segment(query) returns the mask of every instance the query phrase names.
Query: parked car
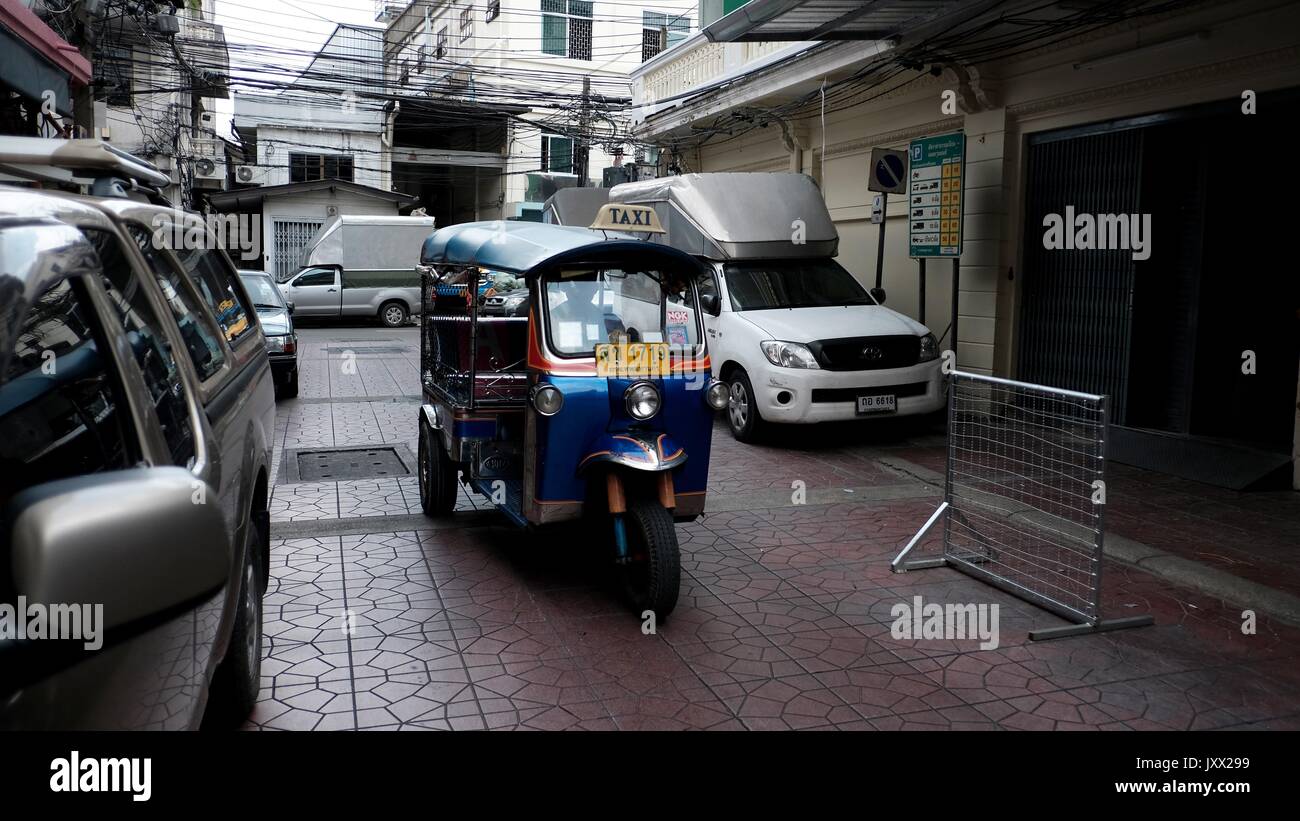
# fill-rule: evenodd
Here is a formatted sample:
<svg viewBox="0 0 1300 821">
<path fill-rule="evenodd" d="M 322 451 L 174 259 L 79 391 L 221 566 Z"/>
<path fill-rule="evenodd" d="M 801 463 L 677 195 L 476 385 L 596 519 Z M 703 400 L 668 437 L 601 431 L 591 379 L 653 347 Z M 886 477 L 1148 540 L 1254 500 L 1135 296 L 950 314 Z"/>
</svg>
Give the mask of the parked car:
<svg viewBox="0 0 1300 821">
<path fill-rule="evenodd" d="M 938 340 L 925 325 L 884 306 L 884 289 L 868 289 L 835 260 L 839 237 L 816 182 L 806 175 L 783 173 L 707 173 L 620 184 L 609 190 L 610 202 L 653 207 L 665 231 L 660 241 L 694 255 L 709 266 L 699 284 L 700 302 L 715 374 L 731 386 L 727 420 L 734 438 L 748 442 L 760 437 L 767 423 L 806 423 L 928 414 L 944 408 L 946 400 Z M 801 227 L 797 240 L 792 234 L 792 225 Z"/>
<path fill-rule="evenodd" d="M 286 302 L 269 273 L 253 270 L 240 270 L 239 274 L 249 295 L 266 339 L 266 348 L 274 379 L 276 398 L 295 398 L 298 394 L 297 338 L 293 323 L 294 304 Z"/>
<path fill-rule="evenodd" d="M 429 217 L 361 216 L 342 215 L 331 219 L 314 236 L 303 253 L 304 267 L 280 287 L 285 299 L 295 305 L 297 317 L 319 318 L 352 316 L 376 317 L 387 327 L 401 327 L 421 305 L 420 280 L 414 264 L 424 240 L 434 230 L 434 219 Z"/>
<path fill-rule="evenodd" d="M 529 307 L 529 291 L 523 279 L 508 272 L 489 271 L 484 278 L 491 286 L 485 293 L 482 312 L 485 316 L 504 316 L 527 317 Z"/>
<path fill-rule="evenodd" d="M 55 608 L 83 605 L 79 633 L 98 621 L 100 646 L 80 641 L 0 638 L 0 727 L 15 729 L 177 729 L 240 724 L 248 715 L 259 693 L 263 600 L 269 572 L 269 482 L 275 411 L 271 373 L 260 323 L 233 265 L 197 216 L 127 198 L 168 182 L 156 169 L 93 140 L 62 141 L 0 137 L 0 169 L 54 186 L 66 180 L 67 167 L 115 196 L 91 197 L 0 185 L 0 555 L 0 599 Z M 163 239 L 170 227 L 206 240 L 201 248 L 173 248 Z"/>
</svg>

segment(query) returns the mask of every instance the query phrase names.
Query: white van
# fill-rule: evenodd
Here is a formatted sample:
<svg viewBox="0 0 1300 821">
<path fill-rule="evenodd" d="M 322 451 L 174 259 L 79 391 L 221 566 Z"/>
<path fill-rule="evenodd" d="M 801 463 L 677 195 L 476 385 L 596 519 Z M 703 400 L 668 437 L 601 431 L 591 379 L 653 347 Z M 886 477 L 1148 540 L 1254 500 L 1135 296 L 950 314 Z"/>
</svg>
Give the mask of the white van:
<svg viewBox="0 0 1300 821">
<path fill-rule="evenodd" d="M 286 300 L 292 305 L 295 318 L 358 316 L 378 317 L 387 327 L 401 327 L 420 307 L 420 279 L 415 267 L 424 241 L 435 228 L 433 217 L 417 217 L 341 215 L 325 223 L 304 249 L 305 266 L 279 287 Z"/>
<path fill-rule="evenodd" d="M 729 383 L 730 397 L 727 418 L 734 437 L 751 442 L 768 422 L 807 423 L 925 414 L 944 408 L 946 397 L 937 339 L 923 324 L 883 306 L 884 290 L 868 289 L 832 258 L 838 253 L 838 235 L 816 183 L 807 175 L 787 173 L 705 173 L 628 183 L 610 189 L 609 202 L 653 207 L 667 232 L 656 239 L 698 256 L 712 269 L 700 282 L 701 304 L 715 376 Z"/>
</svg>

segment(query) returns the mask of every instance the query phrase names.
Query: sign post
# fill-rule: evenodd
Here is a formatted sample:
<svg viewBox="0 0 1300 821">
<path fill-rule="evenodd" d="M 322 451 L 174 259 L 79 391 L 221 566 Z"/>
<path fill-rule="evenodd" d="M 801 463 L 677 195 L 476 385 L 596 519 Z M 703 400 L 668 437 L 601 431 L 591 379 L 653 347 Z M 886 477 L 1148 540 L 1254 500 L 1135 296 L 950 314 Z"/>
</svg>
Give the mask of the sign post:
<svg viewBox="0 0 1300 821">
<path fill-rule="evenodd" d="M 963 213 L 965 135 L 959 132 L 911 141 L 909 148 L 910 172 L 908 176 L 908 217 L 910 256 L 919 260 L 920 268 L 920 321 L 924 322 L 925 278 L 926 260 L 931 257 L 952 258 L 952 313 L 949 334 L 951 349 L 957 350 L 959 282 L 959 260 L 963 244 Z"/>
<path fill-rule="evenodd" d="M 881 148 L 872 148 L 871 169 L 868 182 L 868 190 L 880 193 L 880 212 L 875 287 L 881 289 L 883 278 L 883 258 L 885 250 L 886 211 L 889 193 L 905 193 L 907 185 L 907 152 Z M 877 221 L 873 212 L 873 222 Z"/>
</svg>

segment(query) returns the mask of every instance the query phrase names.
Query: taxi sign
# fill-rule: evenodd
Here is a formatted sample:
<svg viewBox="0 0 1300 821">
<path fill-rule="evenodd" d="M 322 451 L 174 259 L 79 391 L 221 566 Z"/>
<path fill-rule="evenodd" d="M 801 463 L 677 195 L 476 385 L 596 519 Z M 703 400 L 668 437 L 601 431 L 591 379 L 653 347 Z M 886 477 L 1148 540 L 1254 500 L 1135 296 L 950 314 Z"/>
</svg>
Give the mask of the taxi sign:
<svg viewBox="0 0 1300 821">
<path fill-rule="evenodd" d="M 607 230 L 661 234 L 666 233 L 662 226 L 656 213 L 652 207 L 611 203 L 602 206 L 590 228 L 596 230 Z"/>
</svg>

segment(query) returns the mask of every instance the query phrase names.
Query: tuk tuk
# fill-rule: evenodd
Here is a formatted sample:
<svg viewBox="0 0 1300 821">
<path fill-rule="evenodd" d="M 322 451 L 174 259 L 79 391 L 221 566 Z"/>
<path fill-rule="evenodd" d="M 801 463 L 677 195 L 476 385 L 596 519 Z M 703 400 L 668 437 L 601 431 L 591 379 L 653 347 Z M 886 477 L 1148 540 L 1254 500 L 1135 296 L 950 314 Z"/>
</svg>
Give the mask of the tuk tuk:
<svg viewBox="0 0 1300 821">
<path fill-rule="evenodd" d="M 626 215 L 602 213 L 591 229 L 524 222 L 484 222 L 453 225 L 433 232 L 422 247 L 421 374 L 423 401 L 419 414 L 419 486 L 423 513 L 437 517 L 453 514 L 459 481 L 487 499 L 516 526 L 532 529 L 585 518 L 602 533 L 630 604 L 641 617 L 665 618 L 676 604 L 680 582 L 680 556 L 674 523 L 696 519 L 704 510 L 714 412 L 727 403 L 726 385 L 712 378 L 696 288 L 700 264 L 684 252 L 609 232 L 662 230 L 652 212 L 635 215 L 640 224 L 629 226 Z M 513 274 L 526 287 L 527 310 L 491 316 L 481 310 L 493 290 L 480 287 L 482 278 Z"/>
</svg>

